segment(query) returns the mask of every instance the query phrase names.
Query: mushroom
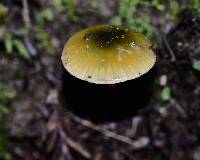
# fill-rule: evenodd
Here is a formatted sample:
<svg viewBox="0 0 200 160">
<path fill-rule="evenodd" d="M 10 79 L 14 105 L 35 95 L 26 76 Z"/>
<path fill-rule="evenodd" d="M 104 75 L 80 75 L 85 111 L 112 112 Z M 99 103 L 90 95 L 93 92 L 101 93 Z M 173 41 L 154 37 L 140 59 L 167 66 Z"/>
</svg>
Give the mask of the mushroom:
<svg viewBox="0 0 200 160">
<path fill-rule="evenodd" d="M 77 33 L 69 39 L 64 48 L 61 58 L 65 68 L 68 72 L 77 78 L 87 81 L 91 83 L 102 84 L 113 84 L 118 83 L 137 78 L 149 71 L 154 65 L 156 60 L 156 57 L 153 51 L 152 51 L 150 42 L 140 33 L 136 31 L 125 26 L 101 25 L 96 26 L 87 28 Z"/>
<path fill-rule="evenodd" d="M 136 32 L 136 31 L 125 26 L 99 25 L 85 29 L 77 33 L 69 39 L 64 48 L 61 59 L 65 68 L 63 76 L 63 84 L 61 90 L 61 99 L 64 107 L 72 111 L 79 116 L 98 122 L 107 121 L 120 120 L 131 117 L 138 113 L 139 109 L 143 108 L 149 104 L 149 99 L 151 98 L 155 69 L 150 69 L 155 65 L 156 57 L 152 50 L 150 42 L 140 33 Z"/>
</svg>

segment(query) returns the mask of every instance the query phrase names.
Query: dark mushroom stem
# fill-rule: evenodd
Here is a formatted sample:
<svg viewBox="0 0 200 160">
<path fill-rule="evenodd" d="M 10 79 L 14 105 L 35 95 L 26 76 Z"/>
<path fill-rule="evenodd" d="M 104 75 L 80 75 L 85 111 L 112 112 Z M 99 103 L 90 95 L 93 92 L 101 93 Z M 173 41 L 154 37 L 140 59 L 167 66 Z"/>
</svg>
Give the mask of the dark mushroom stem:
<svg viewBox="0 0 200 160">
<path fill-rule="evenodd" d="M 79 116 L 83 118 L 89 119 L 95 122 L 118 121 L 129 118 L 137 114 L 139 110 L 143 109 L 148 106 L 153 95 L 153 87 L 155 76 L 156 69 L 152 68 L 149 72 L 142 76 L 136 79 L 122 83 L 111 85 L 100 85 L 92 84 L 88 82 L 80 80 L 72 76 L 66 71 L 64 69 L 63 76 L 63 83 L 62 87 L 61 96 L 64 111 L 65 110 L 69 110 Z"/>
</svg>

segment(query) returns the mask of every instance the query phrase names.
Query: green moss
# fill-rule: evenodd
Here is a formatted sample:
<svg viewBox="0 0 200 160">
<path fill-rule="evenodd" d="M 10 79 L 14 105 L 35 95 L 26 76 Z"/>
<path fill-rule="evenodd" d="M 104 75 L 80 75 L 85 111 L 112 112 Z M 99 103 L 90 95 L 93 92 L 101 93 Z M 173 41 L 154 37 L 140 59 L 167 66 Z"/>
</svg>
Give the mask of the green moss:
<svg viewBox="0 0 200 160">
<path fill-rule="evenodd" d="M 142 15 L 143 16 L 137 16 L 139 12 L 138 11 L 139 9 L 137 8 L 141 6 L 146 7 L 148 7 L 153 6 L 162 10 L 164 9 L 164 5 L 161 4 L 158 0 L 150 2 L 145 0 L 121 0 L 119 3 L 118 15 L 114 17 L 113 18 L 111 22 L 112 22 L 112 24 L 122 25 L 123 24 L 127 25 L 131 28 L 135 29 L 140 32 L 141 32 L 146 35 L 146 36 L 152 40 L 155 40 L 155 38 L 152 25 L 150 23 L 150 18 L 147 13 Z"/>
<path fill-rule="evenodd" d="M 114 16 L 112 19 L 112 24 L 115 24 L 119 25 L 123 24 L 127 25 L 132 28 L 136 29 L 138 31 L 143 33 L 144 34 L 153 41 L 157 41 L 157 40 L 154 33 L 154 28 L 151 23 L 149 12 L 145 12 L 150 9 L 155 10 L 159 13 L 160 12 L 164 12 L 165 15 L 168 15 L 169 18 L 174 21 L 177 19 L 178 15 L 183 9 L 188 8 L 192 9 L 196 14 L 200 14 L 200 1 L 198 0 L 193 0 L 185 2 L 179 3 L 178 1 L 174 0 L 170 0 L 170 3 L 168 4 L 160 0 L 150 0 L 152 1 L 146 0 L 120 0 L 119 3 L 118 11 L 118 15 Z M 141 8 L 142 10 L 142 15 L 141 12 Z"/>
<path fill-rule="evenodd" d="M 48 32 L 45 31 L 46 23 L 47 22 L 52 22 L 54 20 L 54 16 L 52 12 L 49 8 L 47 8 L 37 13 L 35 18 L 36 20 L 36 27 L 35 25 L 36 37 L 37 39 L 41 45 L 41 46 L 45 51 L 46 52 L 52 55 L 56 54 L 55 53 L 55 49 L 52 46 Z"/>
<path fill-rule="evenodd" d="M 79 19 L 77 13 L 78 15 L 78 9 L 76 5 L 76 0 L 51 0 L 51 4 L 53 4 L 53 5 L 57 10 L 59 12 L 65 12 L 67 15 L 69 20 L 73 22 L 77 22 Z M 93 3 L 91 4 L 95 5 L 95 1 L 94 0 L 90 2 Z"/>
<path fill-rule="evenodd" d="M 5 24 L 10 21 L 10 17 L 8 13 L 8 8 L 2 4 L 1 3 L 0 1 L 0 24 Z"/>
<path fill-rule="evenodd" d="M 8 8 L 5 6 L 1 4 L 0 5 L 0 18 L 2 18 L 6 17 L 6 16 L 8 12 Z"/>
<path fill-rule="evenodd" d="M 200 15 L 200 1 L 198 0 L 192 0 L 190 1 L 192 10 L 197 14 Z"/>
<path fill-rule="evenodd" d="M 16 96 L 15 92 L 13 92 L 10 88 L 8 84 L 4 83 L 0 83 L 0 125 L 1 123 L 0 128 L 0 159 L 5 160 L 11 160 L 11 156 L 8 150 L 8 143 L 9 145 L 8 136 L 8 128 L 9 128 L 7 123 L 5 123 L 6 121 L 6 117 L 10 112 L 10 107 L 8 107 L 11 100 L 13 100 Z"/>
<path fill-rule="evenodd" d="M 11 160 L 12 159 L 10 153 L 8 151 L 8 141 L 7 143 L 8 139 L 7 141 L 8 137 L 6 135 L 5 130 L 4 132 L 3 130 L 4 134 L 0 133 L 0 159 L 3 160 Z M 2 132 L 1 129 L 0 132 Z"/>
<path fill-rule="evenodd" d="M 172 3 L 170 3 L 168 8 L 167 8 L 166 12 L 171 18 L 171 19 L 175 21 L 177 19 L 178 15 L 184 7 L 183 5 L 178 4 L 178 2 L 173 0 L 170 2 Z"/>
<path fill-rule="evenodd" d="M 98 7 L 98 3 L 97 0 L 91 0 L 91 4 L 92 8 L 96 9 Z"/>
</svg>

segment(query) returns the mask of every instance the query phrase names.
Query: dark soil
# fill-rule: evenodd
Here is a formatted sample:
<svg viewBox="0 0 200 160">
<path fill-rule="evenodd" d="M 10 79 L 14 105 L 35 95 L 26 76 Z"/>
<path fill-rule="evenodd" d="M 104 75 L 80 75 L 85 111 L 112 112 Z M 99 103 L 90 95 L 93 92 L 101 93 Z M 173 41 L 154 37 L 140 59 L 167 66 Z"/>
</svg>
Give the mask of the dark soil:
<svg viewBox="0 0 200 160">
<path fill-rule="evenodd" d="M 117 109 L 108 102 L 111 108 L 104 107 L 102 103 L 95 102 L 94 106 L 87 107 L 83 101 L 85 98 L 90 99 L 90 97 L 81 97 L 79 90 L 81 88 L 77 88 L 74 96 L 73 87 L 69 85 L 69 93 L 63 73 L 64 71 L 60 58 L 62 49 L 66 40 L 75 32 L 88 26 L 96 24 L 109 23 L 110 18 L 116 11 L 116 5 L 109 2 L 109 13 L 99 14 L 92 10 L 86 10 L 85 14 L 81 15 L 80 22 L 76 23 L 66 22 L 66 15 L 55 16 L 58 23 L 49 24 L 47 30 L 54 41 L 59 42 L 55 46 L 57 53 L 55 57 L 44 53 L 40 46 L 34 39 L 34 35 L 30 35 L 30 39 L 37 51 L 37 55 L 30 60 L 25 60 L 21 58 L 15 53 L 11 56 L 7 55 L 0 51 L 0 71 L 1 75 L 0 80 L 4 82 L 10 81 L 17 92 L 19 96 L 18 100 L 12 102 L 13 114 L 8 118 L 11 127 L 10 134 L 10 149 L 15 159 L 36 160 L 80 160 L 84 159 L 99 160 L 153 160 L 157 159 L 166 160 L 200 160 L 200 72 L 196 71 L 192 68 L 192 61 L 200 58 L 200 17 L 196 17 L 191 11 L 184 11 L 176 27 L 167 34 L 160 34 L 162 41 L 156 48 L 157 58 L 157 62 L 155 68 L 156 72 L 154 78 L 154 82 L 151 86 L 153 90 L 147 103 L 135 111 L 134 104 L 130 100 L 132 96 L 128 97 L 130 103 L 120 105 L 123 110 Z M 17 1 L 18 3 L 11 5 L 12 9 L 12 15 L 17 20 L 12 22 L 16 27 L 23 22 L 16 17 L 20 16 L 21 3 Z M 171 99 L 168 101 L 163 101 L 160 96 L 163 88 L 163 77 L 167 78 L 166 85 L 171 88 Z M 34 0 L 30 2 L 32 17 L 37 12 L 38 8 L 42 5 L 43 1 Z M 80 105 L 76 108 L 70 108 L 70 104 L 65 100 L 71 97 L 74 104 Z M 17 67 L 17 71 L 11 71 L 10 64 L 15 64 Z M 77 85 L 84 85 L 79 80 L 75 79 Z M 107 117 L 111 113 L 118 113 L 111 116 L 113 117 Z M 77 93 L 77 99 L 72 99 Z M 88 2 L 79 4 L 84 6 Z M 107 2 L 102 0 L 102 5 Z M 7 63 L 5 57 L 10 60 Z M 92 96 L 92 91 L 88 96 Z M 63 89 L 65 93 L 63 96 Z M 89 120 L 81 119 L 85 118 Z"/>
</svg>

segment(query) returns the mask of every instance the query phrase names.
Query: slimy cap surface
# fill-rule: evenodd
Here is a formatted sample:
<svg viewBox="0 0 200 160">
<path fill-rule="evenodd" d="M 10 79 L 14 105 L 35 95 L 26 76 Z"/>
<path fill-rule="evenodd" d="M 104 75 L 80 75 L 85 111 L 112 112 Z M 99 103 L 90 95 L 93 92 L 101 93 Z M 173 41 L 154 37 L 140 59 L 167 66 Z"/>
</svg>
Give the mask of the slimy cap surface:
<svg viewBox="0 0 200 160">
<path fill-rule="evenodd" d="M 64 47 L 61 59 L 66 70 L 71 74 L 79 79 L 87 81 L 91 83 L 102 84 L 113 84 L 123 82 L 129 80 L 134 79 L 141 76 L 147 72 L 154 66 L 156 59 L 154 52 L 150 49 L 151 45 L 149 41 L 140 33 L 136 31 L 125 26 L 99 25 L 98 26 L 90 27 L 86 29 L 80 31 L 74 34 L 67 42 Z"/>
</svg>

